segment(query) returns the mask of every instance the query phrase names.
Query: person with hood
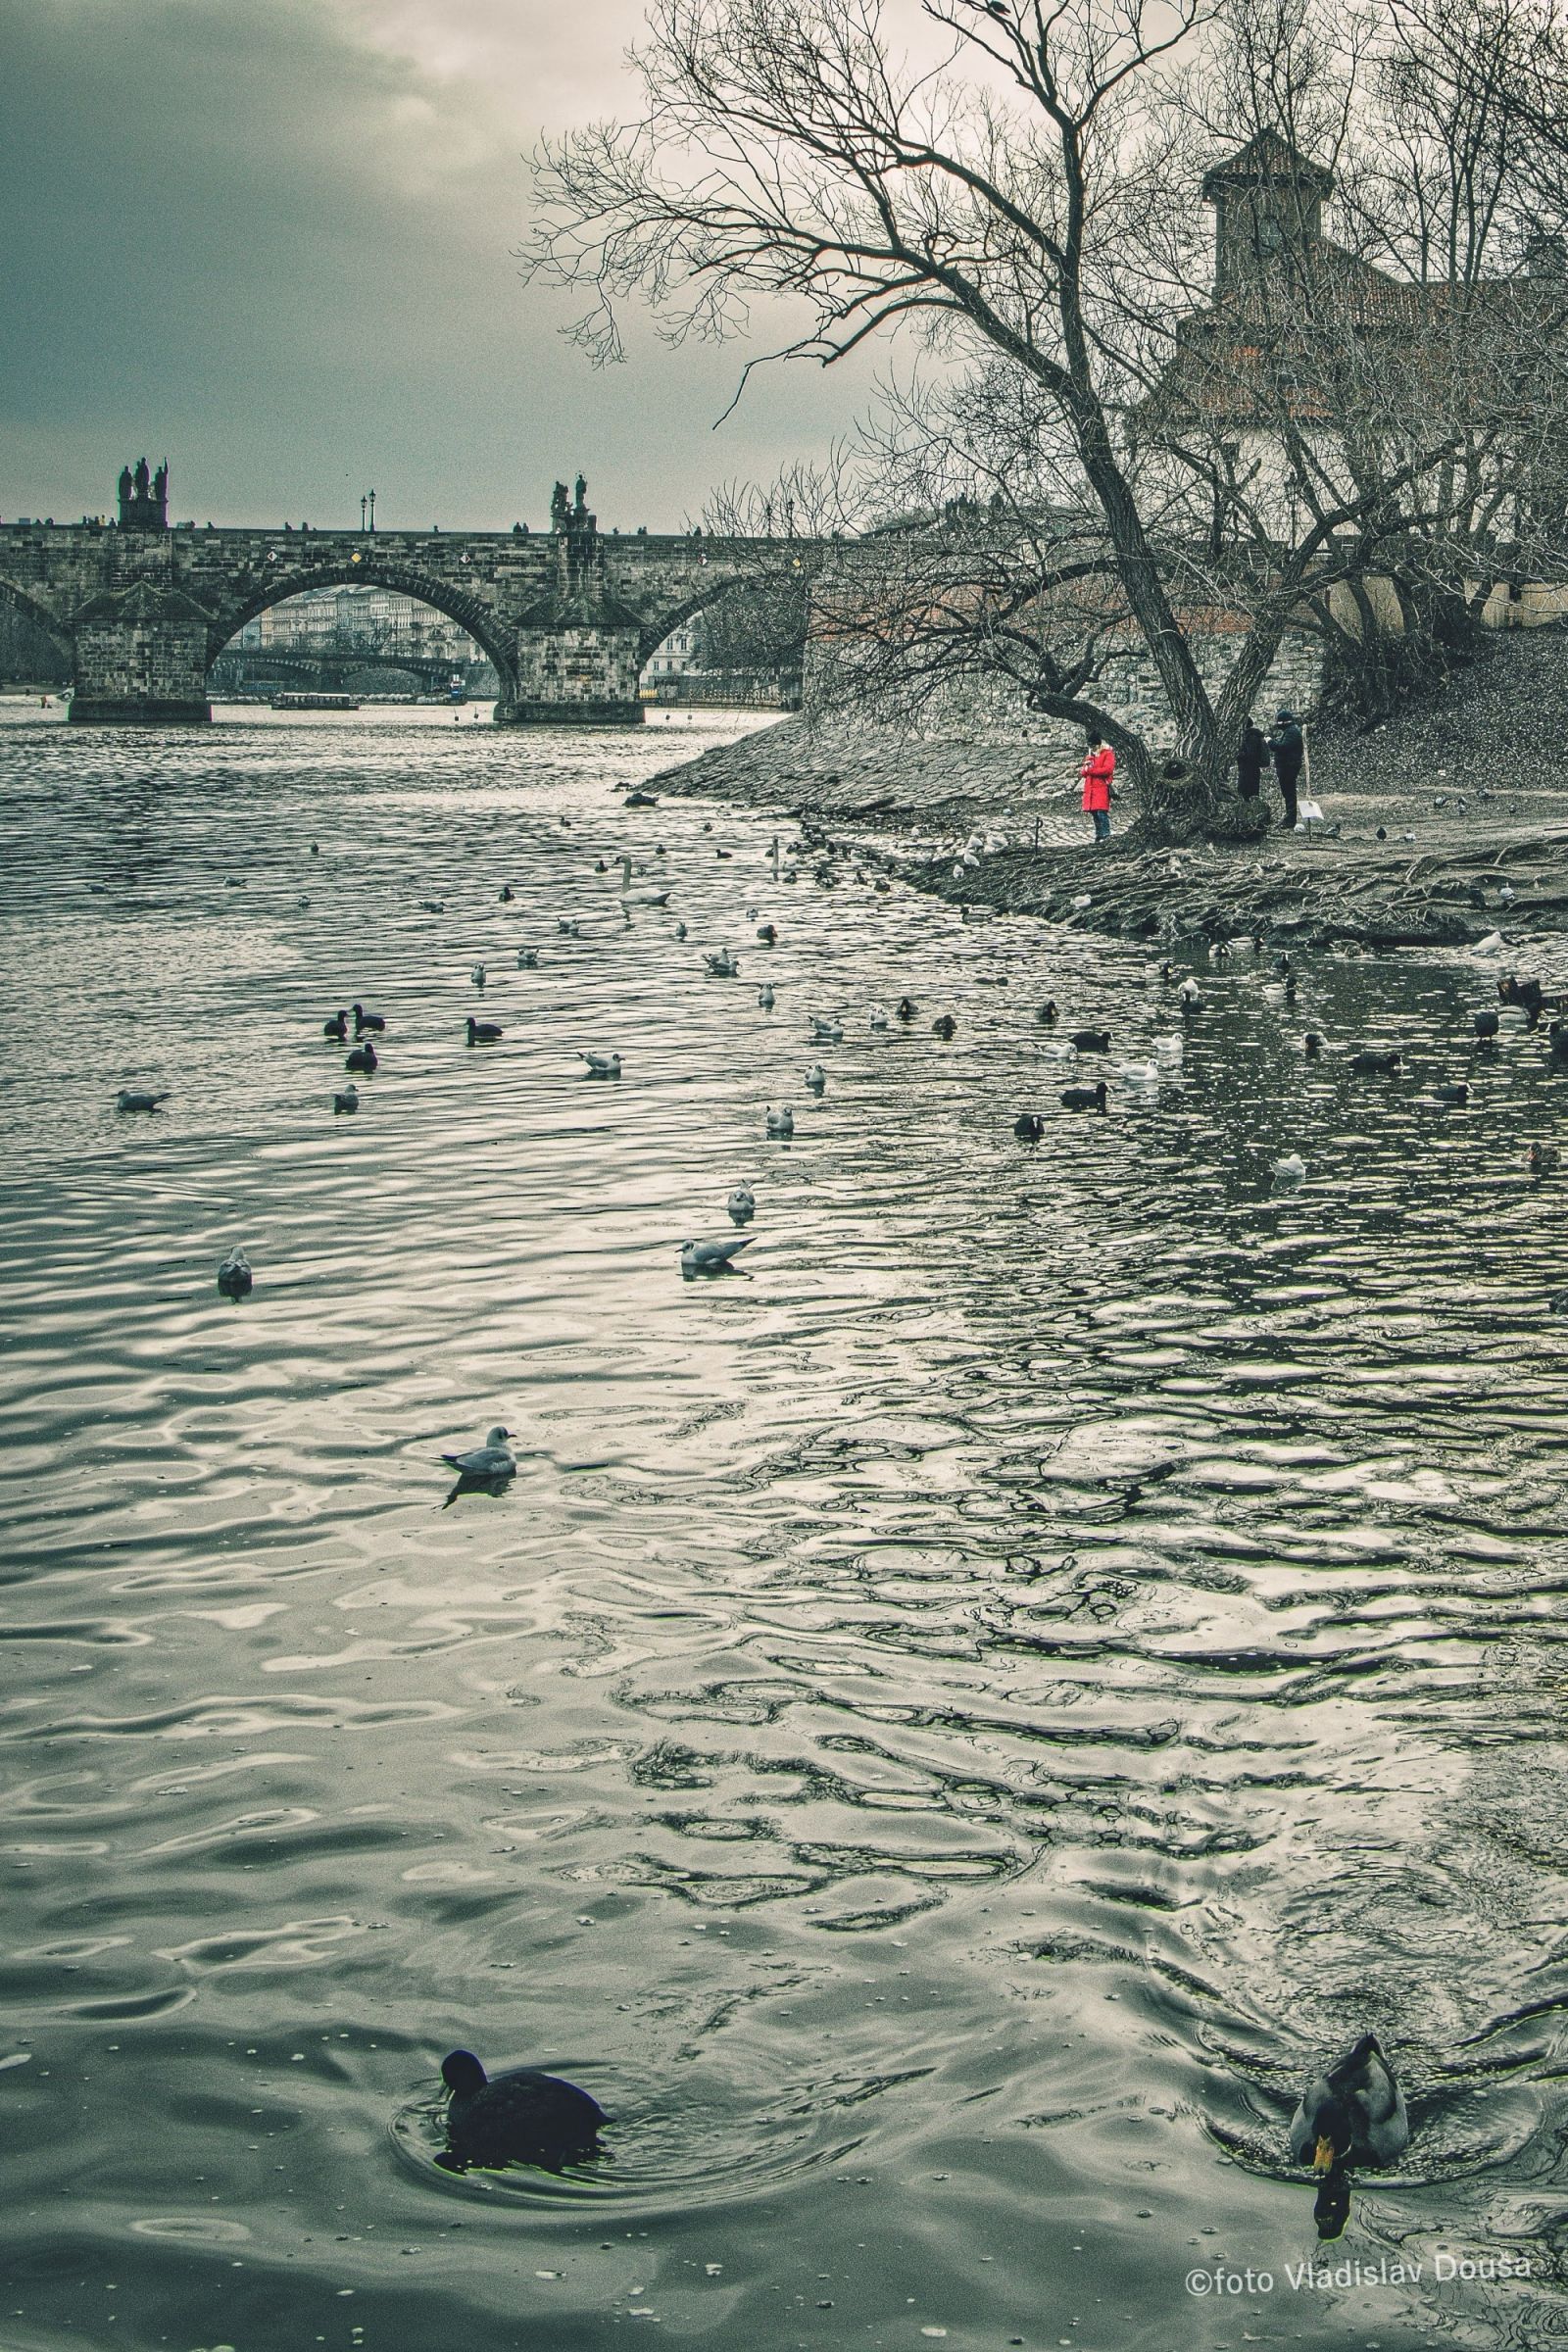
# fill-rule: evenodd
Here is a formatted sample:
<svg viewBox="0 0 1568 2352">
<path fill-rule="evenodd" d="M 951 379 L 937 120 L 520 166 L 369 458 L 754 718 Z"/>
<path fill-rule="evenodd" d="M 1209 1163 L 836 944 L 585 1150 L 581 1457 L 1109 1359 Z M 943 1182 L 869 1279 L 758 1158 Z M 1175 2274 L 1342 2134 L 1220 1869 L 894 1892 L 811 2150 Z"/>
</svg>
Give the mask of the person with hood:
<svg viewBox="0 0 1568 2352">
<path fill-rule="evenodd" d="M 1237 757 L 1240 795 L 1245 799 L 1256 799 L 1260 796 L 1262 768 L 1269 763 L 1270 756 L 1267 740 L 1250 714 L 1244 729 Z"/>
<path fill-rule="evenodd" d="M 1080 771 L 1083 790 L 1082 807 L 1093 818 L 1096 845 L 1108 839 L 1110 833 L 1109 808 L 1115 765 L 1114 752 L 1091 729 L 1087 736 L 1086 756 Z"/>
<path fill-rule="evenodd" d="M 1304 741 L 1299 717 L 1287 708 L 1276 713 L 1276 729 L 1267 746 L 1284 801 L 1284 825 L 1293 829 L 1298 824 L 1298 788 L 1305 756 Z"/>
</svg>

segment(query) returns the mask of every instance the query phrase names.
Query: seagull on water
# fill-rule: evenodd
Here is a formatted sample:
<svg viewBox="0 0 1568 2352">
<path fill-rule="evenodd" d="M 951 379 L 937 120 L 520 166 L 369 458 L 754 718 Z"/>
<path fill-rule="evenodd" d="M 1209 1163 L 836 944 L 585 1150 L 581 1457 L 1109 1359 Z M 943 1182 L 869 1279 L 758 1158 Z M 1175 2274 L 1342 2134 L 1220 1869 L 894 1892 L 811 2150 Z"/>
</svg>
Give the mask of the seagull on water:
<svg viewBox="0 0 1568 2352">
<path fill-rule="evenodd" d="M 792 1137 L 795 1129 L 794 1114 L 788 1106 L 780 1107 L 768 1106 L 765 1116 L 765 1130 L 768 1135 L 774 1137 Z"/>
<path fill-rule="evenodd" d="M 122 1112 L 136 1113 L 154 1113 L 169 1097 L 169 1090 L 153 1093 L 137 1089 L 122 1089 L 117 1098 L 117 1109 Z"/>
<path fill-rule="evenodd" d="M 356 1085 L 351 1081 L 345 1090 L 333 1094 L 333 1115 L 353 1114 L 358 1112 L 361 1099 Z"/>
<path fill-rule="evenodd" d="M 683 1277 L 689 1279 L 699 1275 L 710 1275 L 729 1271 L 736 1256 L 751 1245 L 755 1237 L 740 1235 L 730 1238 L 688 1241 L 681 1246 L 680 1262 Z"/>
<path fill-rule="evenodd" d="M 253 1271 L 241 1246 L 236 1246 L 221 1262 L 218 1271 L 218 1288 L 222 1295 L 236 1301 L 249 1295 L 253 1287 Z"/>
<path fill-rule="evenodd" d="M 810 1018 L 811 1037 L 816 1041 L 837 1043 L 842 1041 L 844 1033 L 841 1023 L 813 1014 Z"/>
<path fill-rule="evenodd" d="M 771 984 L 764 983 L 759 992 L 758 1003 L 760 1008 L 771 1010 L 775 1003 L 775 993 Z"/>
<path fill-rule="evenodd" d="M 504 1425 L 495 1425 L 488 1431 L 484 1445 L 461 1453 L 442 1453 L 442 1461 L 458 1472 L 458 1477 L 442 1507 L 448 1507 L 462 1493 L 484 1490 L 497 1496 L 515 1474 L 516 1460 L 506 1442 L 512 1434 Z"/>
<path fill-rule="evenodd" d="M 825 1071 L 820 1063 L 814 1063 L 808 1068 L 805 1074 L 804 1082 L 808 1089 L 818 1095 L 822 1094 L 827 1083 Z"/>
<path fill-rule="evenodd" d="M 727 1210 L 734 1224 L 742 1225 L 750 1221 L 755 1214 L 756 1206 L 755 1196 L 749 1187 L 743 1184 L 732 1191 L 727 1200 Z"/>
<path fill-rule="evenodd" d="M 618 1078 L 621 1073 L 621 1058 L 617 1051 L 607 1054 L 579 1050 L 579 1057 L 585 1062 L 589 1076 L 597 1078 Z"/>
<path fill-rule="evenodd" d="M 486 964 L 480 961 L 474 963 L 470 971 L 470 979 L 473 986 L 482 990 L 486 984 L 487 974 Z"/>
</svg>

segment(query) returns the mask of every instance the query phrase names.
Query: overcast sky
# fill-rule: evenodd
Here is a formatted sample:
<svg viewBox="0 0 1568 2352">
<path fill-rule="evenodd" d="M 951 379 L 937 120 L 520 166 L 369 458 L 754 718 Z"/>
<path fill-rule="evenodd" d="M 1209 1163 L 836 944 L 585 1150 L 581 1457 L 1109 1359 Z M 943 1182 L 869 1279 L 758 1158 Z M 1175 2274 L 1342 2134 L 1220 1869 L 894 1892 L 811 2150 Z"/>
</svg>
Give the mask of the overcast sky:
<svg viewBox="0 0 1568 2352">
<path fill-rule="evenodd" d="M 712 430 L 733 393 L 743 354 L 705 347 L 671 351 L 639 331 L 626 366 L 597 372 L 558 333 L 572 306 L 522 285 L 514 254 L 529 218 L 528 154 L 541 130 L 631 106 L 621 56 L 640 25 L 632 0 L 0 0 L 0 514 L 74 517 L 110 508 L 119 467 L 139 455 L 170 459 L 175 518 L 358 524 L 360 493 L 375 486 L 378 521 L 490 527 L 545 519 L 552 481 L 584 469 L 602 524 L 680 526 L 718 479 L 770 476 L 788 458 L 820 449 L 851 422 L 868 382 L 800 367 L 760 371 L 736 416 Z"/>
</svg>

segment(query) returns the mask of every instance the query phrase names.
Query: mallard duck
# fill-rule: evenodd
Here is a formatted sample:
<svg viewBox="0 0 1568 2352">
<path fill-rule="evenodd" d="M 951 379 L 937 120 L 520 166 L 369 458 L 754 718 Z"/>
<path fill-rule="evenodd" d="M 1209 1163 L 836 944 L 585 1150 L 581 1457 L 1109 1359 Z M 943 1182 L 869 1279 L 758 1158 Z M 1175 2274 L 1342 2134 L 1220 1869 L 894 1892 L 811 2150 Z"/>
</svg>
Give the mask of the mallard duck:
<svg viewBox="0 0 1568 2352">
<path fill-rule="evenodd" d="M 1409 2141 L 1409 2125 L 1403 2096 L 1375 2034 L 1363 2034 L 1331 2068 L 1308 2083 L 1290 2125 L 1292 2160 L 1326 2175 L 1346 2165 L 1386 2168 L 1396 2162 Z"/>
<path fill-rule="evenodd" d="M 503 2167 L 511 2163 L 531 2164 L 553 2172 L 599 2152 L 598 2132 L 607 2119 L 595 2100 L 569 2082 L 533 2069 L 514 2069 L 490 2081 L 477 2057 L 465 2049 L 448 2054 L 440 2072 L 450 2094 L 447 2116 L 448 2150 L 436 2160 L 447 2170 Z"/>
</svg>

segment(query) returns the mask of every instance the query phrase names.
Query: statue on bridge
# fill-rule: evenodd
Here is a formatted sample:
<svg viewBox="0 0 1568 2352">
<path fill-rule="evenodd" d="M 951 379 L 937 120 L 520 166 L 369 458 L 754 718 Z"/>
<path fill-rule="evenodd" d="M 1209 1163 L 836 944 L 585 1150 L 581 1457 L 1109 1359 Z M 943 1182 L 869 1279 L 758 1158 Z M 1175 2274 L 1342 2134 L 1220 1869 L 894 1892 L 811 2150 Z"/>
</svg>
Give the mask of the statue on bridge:
<svg viewBox="0 0 1568 2352">
<path fill-rule="evenodd" d="M 551 503 L 551 525 L 553 532 L 592 538 L 597 533 L 597 516 L 586 508 L 586 478 L 580 472 L 575 481 L 573 495 L 569 502 L 566 484 L 558 481 L 555 485 Z"/>
<path fill-rule="evenodd" d="M 118 484 L 120 528 L 140 531 L 163 531 L 168 529 L 168 463 L 162 463 L 154 475 L 144 456 L 136 462 L 135 468 L 122 468 Z"/>
<path fill-rule="evenodd" d="M 568 494 L 566 484 L 558 480 L 554 487 L 551 503 L 551 525 L 553 530 L 559 532 L 566 530 L 569 526 Z"/>
</svg>

